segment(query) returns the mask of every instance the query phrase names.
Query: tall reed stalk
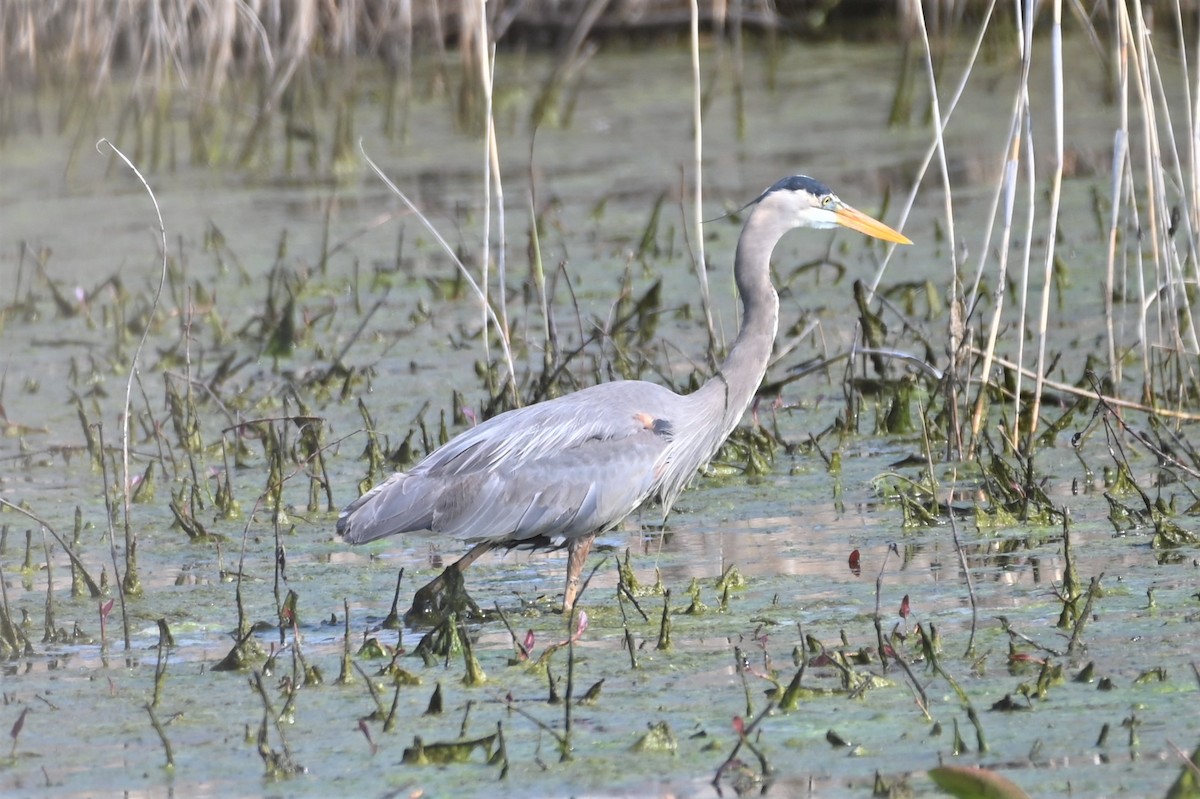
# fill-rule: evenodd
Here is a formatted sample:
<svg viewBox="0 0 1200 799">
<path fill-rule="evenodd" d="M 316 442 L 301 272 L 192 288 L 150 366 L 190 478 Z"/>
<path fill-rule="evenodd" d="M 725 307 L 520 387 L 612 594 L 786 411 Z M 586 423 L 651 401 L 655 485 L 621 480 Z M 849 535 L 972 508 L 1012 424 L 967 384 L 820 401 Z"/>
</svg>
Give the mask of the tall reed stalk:
<svg viewBox="0 0 1200 799">
<path fill-rule="evenodd" d="M 1112 3 L 1113 24 L 1106 31 L 1086 30 L 1096 51 L 1113 65 L 1113 172 L 1107 195 L 1112 207 L 1104 221 L 1103 296 L 1105 387 L 1116 399 L 1135 389 L 1143 406 L 1166 410 L 1197 401 L 1200 342 L 1191 305 L 1200 277 L 1196 254 L 1196 196 L 1200 186 L 1196 151 L 1200 127 L 1193 113 L 1193 98 L 1200 98 L 1200 77 L 1189 74 L 1187 39 L 1181 2 L 1174 2 L 1173 34 L 1182 57 L 1178 75 L 1185 89 L 1182 107 L 1185 129 L 1176 122 L 1180 109 L 1164 79 L 1141 0 Z M 1010 371 L 1012 382 L 1005 407 L 1012 420 L 1004 433 L 1012 446 L 1028 453 L 1035 448 L 1055 354 L 1051 335 L 1063 326 L 1054 322 L 1050 301 L 1067 254 L 1060 250 L 1059 212 L 1064 200 L 1068 145 L 1064 119 L 1080 99 L 1065 92 L 1068 64 L 1064 63 L 1062 1 L 1057 0 L 1039 17 L 1033 0 L 1024 0 L 1013 7 L 1019 70 L 990 213 L 978 247 L 978 265 L 964 295 L 966 311 L 974 314 L 986 283 L 989 302 L 968 386 L 970 449 L 970 458 L 986 423 L 998 365 Z M 901 218 L 905 218 L 932 157 L 945 158 L 943 132 L 975 65 L 978 48 L 991 17 L 991 6 L 946 116 L 941 113 L 925 16 L 914 7 L 913 29 L 923 42 L 937 126 Z M 952 183 L 941 159 L 944 227 L 949 236 L 952 281 L 947 291 L 954 302 L 959 271 Z M 1035 64 L 1046 71 L 1051 81 L 1050 104 L 1042 110 L 1031 103 Z M 1050 138 L 1038 142 L 1033 129 L 1040 116 L 1049 119 Z M 1016 285 L 1016 307 L 1008 314 L 1005 309 L 1011 274 Z M 952 349 L 964 331 L 952 327 L 949 332 Z M 1047 38 L 1035 38 L 1035 25 L 1048 25 Z M 1128 354 L 1137 354 L 1138 369 L 1129 372 Z M 871 287 L 877 286 L 888 262 L 886 258 Z M 1131 137 L 1130 120 L 1140 121 L 1140 129 Z M 1083 24 L 1095 23 L 1074 8 Z M 1048 164 L 1049 171 L 1039 175 L 1040 164 Z M 949 396 L 951 414 L 958 402 Z"/>
<path fill-rule="evenodd" d="M 693 210 L 694 263 L 700 290 L 701 304 L 708 335 L 708 350 L 710 363 L 715 366 L 716 339 L 704 251 L 703 220 L 703 93 L 700 65 L 699 15 L 698 0 L 690 0 L 690 46 L 693 88 L 692 118 L 693 122 L 693 163 L 694 177 Z"/>
<path fill-rule="evenodd" d="M 1028 431 L 1024 449 L 1028 453 L 1032 452 L 1035 444 L 1045 379 L 1046 357 L 1046 348 L 1049 329 L 1049 312 L 1062 185 L 1064 140 L 1063 113 L 1064 102 L 1063 89 L 1062 32 L 1061 22 L 1062 1 L 1055 0 L 1053 8 L 1053 20 L 1051 30 L 1051 62 L 1053 81 L 1054 141 L 1054 167 L 1051 179 L 1051 194 L 1042 285 L 1041 305 L 1037 330 L 1038 349 L 1035 387 L 1029 419 Z"/>
</svg>

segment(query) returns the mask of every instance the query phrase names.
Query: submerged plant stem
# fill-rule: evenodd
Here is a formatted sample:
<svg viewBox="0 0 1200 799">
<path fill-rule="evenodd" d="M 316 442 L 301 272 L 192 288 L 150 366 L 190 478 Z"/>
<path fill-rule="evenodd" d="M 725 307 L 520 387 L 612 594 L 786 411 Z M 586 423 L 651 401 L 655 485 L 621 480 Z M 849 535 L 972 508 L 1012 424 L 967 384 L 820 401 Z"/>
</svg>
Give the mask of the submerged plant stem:
<svg viewBox="0 0 1200 799">
<path fill-rule="evenodd" d="M 163 746 L 166 760 L 166 768 L 171 769 L 175 766 L 172 747 L 163 727 L 157 718 L 152 704 L 146 704 L 144 707 L 148 714 L 153 728 L 158 735 Z"/>
</svg>

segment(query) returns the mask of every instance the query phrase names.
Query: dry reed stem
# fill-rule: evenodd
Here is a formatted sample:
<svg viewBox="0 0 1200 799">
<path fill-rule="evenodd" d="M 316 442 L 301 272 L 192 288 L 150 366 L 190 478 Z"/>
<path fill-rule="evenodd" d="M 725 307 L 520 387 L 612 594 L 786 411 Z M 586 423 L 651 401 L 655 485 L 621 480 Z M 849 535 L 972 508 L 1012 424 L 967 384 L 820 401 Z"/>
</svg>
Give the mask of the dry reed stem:
<svg viewBox="0 0 1200 799">
<path fill-rule="evenodd" d="M 494 115 L 493 98 L 496 52 L 495 43 L 489 39 L 487 19 L 483 4 L 480 4 L 478 48 L 485 107 L 484 183 L 485 195 L 482 278 L 485 291 L 489 290 L 488 270 L 490 263 L 492 184 L 494 186 L 497 221 L 497 302 L 499 309 L 497 332 L 503 342 L 506 353 L 511 350 L 511 334 L 507 311 L 506 229 L 504 196 Z M 515 376 L 508 382 L 513 406 L 522 404 Z M 486 362 L 491 363 L 488 337 L 483 335 Z M 487 312 L 483 310 L 484 331 L 487 329 Z"/>
<path fill-rule="evenodd" d="M 974 452 L 978 435 L 981 429 L 986 402 L 985 388 L 988 383 L 997 342 L 1006 293 L 1008 265 L 1016 191 L 1016 180 L 1020 157 L 1020 140 L 1019 121 L 1021 104 L 1019 91 L 1015 96 L 1007 147 L 1000 179 L 997 183 L 987 227 L 982 240 L 980 264 L 967 308 L 974 309 L 979 285 L 990 250 L 989 246 L 996 214 L 1002 195 L 1004 199 L 1004 220 L 999 249 L 999 262 L 991 299 L 992 313 L 979 374 L 979 388 L 971 420 L 970 451 Z"/>
<path fill-rule="evenodd" d="M 1062 34 L 1061 23 L 1062 0 L 1055 0 L 1051 33 L 1051 47 L 1055 132 L 1055 157 L 1051 183 L 1051 196 L 1042 287 L 1042 297 L 1037 333 L 1038 349 L 1035 387 L 1026 442 L 1024 449 L 1026 454 L 1032 454 L 1035 445 L 1042 394 L 1045 378 L 1046 347 L 1048 335 L 1049 311 L 1062 188 L 1064 137 L 1063 110 L 1064 103 L 1063 90 Z"/>
<path fill-rule="evenodd" d="M 1189 295 L 1183 287 L 1197 279 L 1194 255 L 1196 248 L 1188 192 L 1186 187 L 1195 183 L 1197 166 L 1193 160 L 1191 180 L 1184 177 L 1166 96 L 1153 47 L 1144 23 L 1141 2 L 1131 0 L 1132 11 L 1120 4 L 1118 33 L 1121 41 L 1133 44 L 1122 51 L 1133 63 L 1122 75 L 1133 76 L 1133 86 L 1142 109 L 1142 130 L 1147 224 L 1143 228 L 1138 221 L 1135 182 L 1130 180 L 1129 204 L 1132 227 L 1140 233 L 1126 249 L 1132 249 L 1137 268 L 1138 294 L 1141 307 L 1136 323 L 1143 368 L 1143 400 L 1150 402 L 1163 391 L 1173 395 L 1172 400 L 1179 403 L 1196 380 L 1194 358 L 1180 357 L 1199 350 Z M 1188 256 L 1193 260 L 1191 279 L 1185 273 L 1185 262 L 1174 242 L 1182 226 Z M 1166 190 L 1178 191 L 1185 212 L 1178 215 L 1180 226 Z M 1142 239 L 1149 240 L 1152 274 L 1144 274 Z M 1169 172 L 1164 160 L 1164 149 L 1171 158 L 1174 169 Z M 1120 341 L 1109 346 L 1115 351 L 1120 350 Z M 1194 129 L 1189 106 L 1189 131 Z M 1149 295 L 1146 290 L 1148 281 L 1152 281 Z"/>
<path fill-rule="evenodd" d="M 1129 58 L 1125 24 L 1116 26 L 1117 41 L 1113 44 L 1116 51 L 1117 81 L 1117 93 L 1119 124 L 1114 134 L 1113 154 L 1111 164 L 1110 201 L 1111 209 L 1106 264 L 1105 283 L 1103 287 L 1109 373 L 1114 384 L 1120 385 L 1122 377 L 1122 362 L 1117 356 L 1117 329 L 1114 312 L 1114 303 L 1118 233 L 1121 216 L 1121 198 L 1129 167 L 1128 154 L 1129 123 L 1128 116 L 1128 90 Z"/>
<path fill-rule="evenodd" d="M 947 105 L 944 116 L 939 120 L 934 139 L 926 149 L 919 167 L 915 171 L 909 192 L 900 210 L 897 227 L 902 231 L 914 205 L 918 192 L 934 156 L 944 149 L 943 140 L 944 133 L 963 95 L 976 64 L 996 5 L 996 0 L 990 0 L 958 83 Z M 874 277 L 869 285 L 871 292 L 875 293 L 897 247 L 889 245 Z M 995 210 L 994 206 L 984 237 L 985 245 L 981 248 L 983 252 L 987 252 L 986 242 L 990 240 L 990 232 Z M 972 299 L 966 305 L 973 308 L 974 298 L 972 292 Z M 981 274 L 984 262 L 981 258 L 980 270 Z M 978 275 L 975 284 L 976 289 L 979 281 Z"/>
<path fill-rule="evenodd" d="M 1013 393 L 1012 419 L 1019 420 L 1021 410 L 1022 378 L 1024 374 L 1025 342 L 1029 296 L 1029 285 L 1036 211 L 1036 153 L 1033 140 L 1029 85 L 1033 57 L 1034 25 L 1032 2 L 1021 6 L 1027 15 L 1017 19 L 1022 51 L 1022 72 L 1019 89 L 1020 115 L 1015 127 L 1017 139 L 1024 148 L 1026 156 L 1018 165 L 1024 167 L 1026 179 L 1026 204 L 1023 237 L 1024 244 L 1020 264 L 1020 285 L 1018 298 L 1016 356 L 1018 365 L 1016 387 Z M 1004 241 L 1000 245 L 1006 249 L 1010 246 L 1010 241 Z M 1014 428 L 1014 441 L 1019 440 Z"/>
<path fill-rule="evenodd" d="M 1152 43 L 1148 39 L 1146 44 L 1148 57 L 1147 61 L 1153 84 L 1154 95 L 1160 101 L 1157 105 L 1166 127 L 1165 146 L 1170 157 L 1171 168 L 1169 174 L 1173 186 L 1179 190 L 1179 202 L 1184 205 L 1184 211 L 1178 214 L 1178 225 L 1175 220 L 1177 210 L 1166 196 L 1167 170 L 1160 163 L 1160 173 L 1155 185 L 1160 194 L 1157 198 L 1162 207 L 1164 253 L 1170 270 L 1168 289 L 1171 296 L 1176 343 L 1192 353 L 1200 352 L 1200 347 L 1190 300 L 1186 288 L 1189 283 L 1185 270 L 1185 264 L 1172 240 L 1177 237 L 1182 238 L 1188 254 L 1194 256 L 1197 250 L 1188 195 L 1184 188 L 1187 184 L 1183 174 L 1169 101 Z M 1191 257 L 1193 280 L 1200 278 L 1200 265 Z M 1186 60 L 1186 43 L 1180 34 L 1181 58 Z M 1185 110 L 1191 131 L 1191 109 L 1189 103 Z M 1183 85 L 1188 86 L 1185 61 Z M 1194 380 L 1196 375 L 1192 368 L 1190 377 Z M 1185 103 L 1190 95 L 1185 91 Z M 1181 315 L 1183 328 L 1179 329 Z"/>
<path fill-rule="evenodd" d="M 365 162 L 390 191 L 397 196 L 422 224 L 455 265 L 485 309 L 488 318 L 497 330 L 504 330 L 485 292 L 457 256 L 452 248 L 432 223 L 396 185 L 369 156 L 360 139 L 359 148 Z M 515 385 L 517 379 L 509 341 L 505 335 L 500 337 L 506 366 L 508 370 L 511 382 Z"/>
<path fill-rule="evenodd" d="M 690 50 L 693 90 L 692 117 L 693 125 L 693 164 L 695 187 L 693 198 L 693 217 L 695 246 L 693 250 L 695 268 L 700 289 L 700 298 L 708 335 L 708 351 L 710 364 L 715 364 L 716 337 L 704 250 L 703 221 L 703 93 L 700 65 L 699 27 L 699 13 L 698 0 L 690 0 Z"/>
<path fill-rule="evenodd" d="M 133 387 L 137 374 L 139 360 L 153 326 L 153 317 L 157 312 L 168 276 L 167 242 L 161 210 L 153 191 L 143 175 L 127 156 L 108 139 L 102 139 L 96 144 L 98 152 L 101 145 L 106 145 L 120 158 L 139 180 L 152 202 L 157 218 L 160 241 L 161 269 L 159 279 L 141 336 L 130 363 L 122 409 L 122 492 L 126 555 L 127 559 L 125 579 L 130 582 L 130 588 L 135 587 L 138 581 L 136 573 L 132 571 L 132 556 L 136 546 L 136 537 L 132 530 L 130 517 L 131 489 L 129 466 L 131 400 Z"/>
<path fill-rule="evenodd" d="M 1021 164 L 1021 145 L 1025 144 L 1028 199 L 1024 265 L 1022 270 L 1019 312 L 1019 331 L 1024 329 L 1033 217 L 1033 147 L 1028 119 L 1028 81 L 1032 59 L 1033 36 L 1032 23 L 1023 25 L 1018 5 L 1017 30 L 1021 59 L 1021 78 L 1013 97 L 1012 122 L 1006 147 L 1007 154 L 992 204 L 992 211 L 980 258 L 988 257 L 992 224 L 1001 195 L 1004 200 L 1004 225 L 998 249 L 1000 256 L 996 286 L 992 295 L 992 315 L 983 352 L 983 364 L 979 371 L 979 388 L 971 419 L 971 450 L 972 456 L 982 427 L 986 400 L 986 388 L 994 359 L 1004 304 L 1004 294 L 1008 281 L 1008 253 L 1012 248 L 1014 211 L 1016 199 L 1016 184 Z M 981 259 L 972 294 L 972 308 L 983 273 L 984 263 Z M 1024 336 L 1018 335 L 1018 361 L 1021 362 Z M 1014 414 L 1019 414 L 1020 391 L 1016 391 Z"/>
<path fill-rule="evenodd" d="M 88 588 L 91 598 L 97 599 L 103 595 L 99 586 L 93 579 L 88 572 L 85 565 L 66 540 L 43 518 L 17 504 L 0 497 L 0 507 L 22 514 L 35 522 L 54 537 L 73 565 L 77 568 Z"/>
<path fill-rule="evenodd" d="M 1044 377 L 1043 382 L 1044 386 L 1050 389 L 1075 396 L 1101 400 L 1113 406 L 1146 413 L 1154 416 L 1185 421 L 1200 421 L 1200 413 L 1195 413 L 1153 406 L 1130 400 L 1125 400 L 1118 397 L 1101 395 L 1092 390 L 1084 389 L 1070 384 Z M 993 361 L 1000 367 L 1016 371 L 1021 369 L 1025 377 L 1036 378 L 1035 374 L 1030 370 L 1020 367 L 1016 363 L 997 356 Z M 981 355 L 982 351 L 971 347 L 971 353 Z"/>
<path fill-rule="evenodd" d="M 1166 229 L 1169 224 L 1170 209 L 1166 202 L 1163 181 L 1163 164 L 1158 120 L 1154 111 L 1153 89 L 1151 75 L 1151 63 L 1154 57 L 1150 47 L 1149 33 L 1145 28 L 1139 0 L 1134 0 L 1137 8 L 1135 35 L 1138 71 L 1136 85 L 1143 108 L 1142 120 L 1145 146 L 1148 229 L 1153 259 L 1153 292 L 1144 313 L 1152 304 L 1156 312 L 1156 329 L 1159 345 L 1174 349 L 1180 346 L 1178 328 L 1173 322 L 1177 305 L 1174 299 L 1175 283 L 1170 272 L 1170 260 L 1167 256 L 1166 243 L 1169 239 Z M 1148 396 L 1153 397 L 1160 393 L 1154 389 L 1154 365 L 1151 361 L 1146 377 Z M 1169 303 L 1164 309 L 1161 294 L 1164 287 L 1167 291 Z M 1164 334 L 1170 337 L 1170 345 L 1163 342 Z M 1148 338 L 1144 345 L 1149 348 L 1154 345 Z"/>
</svg>

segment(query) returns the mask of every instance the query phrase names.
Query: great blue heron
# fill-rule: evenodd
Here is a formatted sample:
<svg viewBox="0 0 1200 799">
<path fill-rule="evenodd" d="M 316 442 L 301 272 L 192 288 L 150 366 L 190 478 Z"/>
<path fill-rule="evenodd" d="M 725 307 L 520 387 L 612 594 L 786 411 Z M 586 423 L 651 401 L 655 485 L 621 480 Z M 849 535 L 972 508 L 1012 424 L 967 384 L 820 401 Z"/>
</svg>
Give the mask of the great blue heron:
<svg viewBox="0 0 1200 799">
<path fill-rule="evenodd" d="M 472 549 L 416 595 L 413 611 L 425 612 L 449 578 L 461 583 L 461 570 L 494 547 L 532 547 L 566 540 L 569 551 L 564 610 L 571 610 L 577 598 L 582 567 L 596 534 L 611 529 L 643 504 L 657 497 L 664 515 L 698 470 L 709 462 L 750 405 L 766 371 L 777 330 L 779 301 L 770 276 L 770 256 L 778 241 L 791 229 L 845 227 L 891 242 L 910 244 L 909 238 L 842 202 L 826 185 L 803 175 L 780 179 L 753 201 L 738 242 L 733 272 L 743 308 L 741 328 L 719 371 L 695 392 L 683 396 L 654 383 L 616 380 L 498 415 L 461 434 L 425 457 L 409 471 L 396 473 L 347 506 L 339 517 L 336 528 L 345 541 L 356 545 L 401 532 L 432 531 L 448 538 L 476 543 Z"/>
</svg>

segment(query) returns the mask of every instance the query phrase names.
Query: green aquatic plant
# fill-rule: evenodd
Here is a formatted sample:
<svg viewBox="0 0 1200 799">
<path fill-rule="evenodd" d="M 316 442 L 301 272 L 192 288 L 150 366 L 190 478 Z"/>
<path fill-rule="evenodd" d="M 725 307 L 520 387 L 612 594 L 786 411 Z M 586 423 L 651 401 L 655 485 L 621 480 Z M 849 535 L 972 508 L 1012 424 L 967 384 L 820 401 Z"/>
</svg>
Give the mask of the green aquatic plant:
<svg viewBox="0 0 1200 799">
<path fill-rule="evenodd" d="M 638 753 L 652 753 L 675 754 L 679 747 L 677 739 L 667 722 L 661 720 L 648 725 L 649 729 L 630 746 L 630 751 Z"/>
<path fill-rule="evenodd" d="M 490 764 L 494 756 L 494 752 L 498 739 L 498 732 L 494 734 L 477 738 L 457 741 L 424 743 L 420 736 L 414 736 L 413 745 L 404 750 L 401 762 L 407 765 L 444 765 L 469 762 L 474 751 L 481 750 L 484 754 L 485 760 Z"/>
</svg>

